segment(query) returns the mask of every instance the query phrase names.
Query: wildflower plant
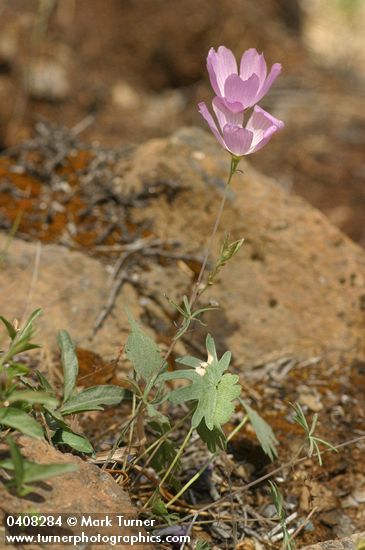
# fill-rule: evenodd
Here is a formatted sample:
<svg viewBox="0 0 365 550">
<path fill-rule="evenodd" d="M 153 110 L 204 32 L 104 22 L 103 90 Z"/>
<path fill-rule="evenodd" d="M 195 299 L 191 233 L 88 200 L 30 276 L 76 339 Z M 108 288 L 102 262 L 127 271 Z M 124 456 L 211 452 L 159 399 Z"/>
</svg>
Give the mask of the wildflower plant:
<svg viewBox="0 0 365 550">
<path fill-rule="evenodd" d="M 129 316 L 132 331 L 126 343 L 126 353 L 133 366 L 134 374 L 128 381 L 134 392 L 133 416 L 126 429 L 144 435 L 144 426 L 159 425 L 161 436 L 161 449 L 170 441 L 167 435 L 171 429 L 169 418 L 161 411 L 166 409 L 166 401 L 175 406 L 189 406 L 190 426 L 182 443 L 172 460 L 170 455 L 165 472 L 159 484 L 157 493 L 162 494 L 162 487 L 171 477 L 194 430 L 213 453 L 225 448 L 227 441 L 223 428 L 231 419 L 241 392 L 238 375 L 228 373 L 232 354 L 228 351 L 218 358 L 214 337 L 208 333 L 206 340 L 207 359 L 190 356 L 181 357 L 175 362 L 185 368 L 168 371 L 168 362 L 176 343 L 190 327 L 192 322 L 202 323 L 202 316 L 209 308 L 197 306 L 197 302 L 207 287 L 213 285 L 220 270 L 237 254 L 243 243 L 243 239 L 230 242 L 226 233 L 217 259 L 211 272 L 206 276 L 205 271 L 224 208 L 228 188 L 243 156 L 261 149 L 284 124 L 255 104 L 268 92 L 281 69 L 279 63 L 273 66 L 268 76 L 264 56 L 252 48 L 242 55 L 239 72 L 233 53 L 221 45 L 216 53 L 212 48 L 208 55 L 207 66 L 212 86 L 216 95 L 212 102 L 217 124 L 204 103 L 199 103 L 199 109 L 217 140 L 230 154 L 230 168 L 225 189 L 198 277 L 190 296 L 184 296 L 179 304 L 169 300 L 182 319 L 164 357 L 156 344 L 142 329 L 136 321 Z M 277 442 L 271 428 L 253 409 L 243 402 L 245 421 L 250 421 L 265 452 L 273 459 L 277 454 Z M 244 127 L 243 123 L 246 111 L 250 106 L 255 108 Z M 153 453 L 154 458 L 159 455 L 159 443 L 146 450 Z M 183 386 L 172 390 L 170 384 L 176 381 Z M 177 492 L 180 497 L 187 488 L 189 483 Z M 177 496 L 166 503 L 168 508 Z M 161 496 L 155 494 L 152 502 Z"/>
</svg>

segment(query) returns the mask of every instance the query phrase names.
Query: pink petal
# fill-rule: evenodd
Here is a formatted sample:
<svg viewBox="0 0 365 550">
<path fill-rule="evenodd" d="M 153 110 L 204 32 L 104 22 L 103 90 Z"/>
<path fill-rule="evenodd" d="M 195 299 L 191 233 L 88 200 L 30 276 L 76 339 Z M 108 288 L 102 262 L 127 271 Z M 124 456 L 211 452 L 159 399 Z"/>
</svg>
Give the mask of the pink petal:
<svg viewBox="0 0 365 550">
<path fill-rule="evenodd" d="M 243 117 L 242 110 L 238 112 L 235 112 L 228 108 L 227 109 L 226 103 L 223 98 L 215 97 L 212 102 L 213 109 L 217 118 L 220 127 L 222 131 L 226 124 L 237 125 L 242 127 Z"/>
<path fill-rule="evenodd" d="M 223 97 L 224 98 L 220 98 L 223 103 L 227 109 L 236 114 L 243 114 L 244 108 L 245 108 L 243 104 L 241 102 L 237 101 L 232 102 Z"/>
<path fill-rule="evenodd" d="M 226 147 L 232 154 L 239 157 L 245 155 L 249 151 L 253 137 L 253 133 L 250 131 L 244 128 L 228 124 L 223 128 L 223 134 Z"/>
<path fill-rule="evenodd" d="M 219 143 L 225 148 L 225 143 L 222 137 L 219 132 L 215 122 L 206 105 L 204 102 L 202 102 L 198 104 L 200 114 L 201 114 L 208 124 L 212 132 L 215 136 Z"/>
<path fill-rule="evenodd" d="M 237 63 L 232 51 L 224 46 L 220 46 L 216 53 L 212 47 L 208 54 L 207 63 L 207 67 L 213 89 L 218 96 L 224 96 L 224 85 L 228 76 L 232 74 L 237 74 Z"/>
<path fill-rule="evenodd" d="M 256 102 L 260 101 L 260 100 L 268 91 L 272 85 L 273 83 L 280 73 L 282 69 L 282 67 L 280 63 L 275 63 L 272 67 L 270 72 L 266 80 L 260 90 L 256 98 Z"/>
<path fill-rule="evenodd" d="M 256 152 L 264 146 L 271 138 L 275 132 L 284 127 L 284 123 L 280 120 L 271 115 L 258 106 L 255 106 L 254 110 L 245 128 L 253 133 L 253 138 L 249 152 L 250 153 Z"/>
<path fill-rule="evenodd" d="M 256 74 L 258 76 L 260 84 L 260 88 L 263 85 L 266 77 L 267 71 L 266 63 L 263 54 L 258 54 L 257 50 L 253 48 L 246 50 L 242 56 L 240 64 L 240 76 L 243 80 L 247 80 L 252 74 Z"/>
<path fill-rule="evenodd" d="M 242 110 L 251 104 L 252 101 L 254 101 L 259 87 L 259 78 L 254 74 L 247 79 L 243 81 L 238 75 L 230 75 L 226 80 L 224 88 L 224 95 L 225 99 L 229 102 L 237 102 L 242 104 Z"/>
<path fill-rule="evenodd" d="M 216 64 L 216 55 L 217 55 L 214 49 L 215 48 L 210 48 L 207 59 L 207 68 L 212 88 L 217 95 L 222 95 L 220 88 L 219 88 L 216 76 L 215 68 Z"/>
</svg>

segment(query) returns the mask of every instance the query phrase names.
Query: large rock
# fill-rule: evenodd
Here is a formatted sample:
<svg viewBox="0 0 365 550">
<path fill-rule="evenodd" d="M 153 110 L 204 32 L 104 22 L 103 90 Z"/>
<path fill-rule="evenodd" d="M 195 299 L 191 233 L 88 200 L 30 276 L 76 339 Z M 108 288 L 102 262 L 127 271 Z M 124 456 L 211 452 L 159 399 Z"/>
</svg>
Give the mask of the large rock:
<svg viewBox="0 0 365 550">
<path fill-rule="evenodd" d="M 0 483 L 0 515 L 2 524 L 5 514 L 37 513 L 41 515 L 51 514 L 56 515 L 63 514 L 66 522 L 69 517 L 80 518 L 91 514 L 93 518 L 102 518 L 108 515 L 114 519 L 114 515 L 122 515 L 137 519 L 137 512 L 131 504 L 128 496 L 109 474 L 102 471 L 96 466 L 69 454 L 62 454 L 45 442 L 21 436 L 20 441 L 22 454 L 31 461 L 47 464 L 57 463 L 66 464 L 73 463 L 77 469 L 73 472 L 53 477 L 45 481 L 31 484 L 36 489 L 25 498 L 20 498 L 10 494 Z M 118 529 L 114 529 L 114 534 L 132 535 L 137 536 L 139 530 L 148 540 L 146 531 L 140 528 L 124 527 L 122 532 Z M 63 520 L 62 527 L 56 529 L 54 534 L 61 535 L 71 535 L 78 532 L 78 528 L 68 527 Z M 87 544 L 82 548 L 106 550 L 115 547 L 110 544 Z M 152 550 L 155 546 L 143 543 L 137 547 L 146 550 Z M 87 527 L 83 530 L 87 535 L 98 534 Z M 36 550 L 41 546 L 35 545 L 27 545 L 28 550 Z M 56 544 L 52 547 L 56 550 L 61 550 L 65 546 Z M 14 548 L 10 544 L 6 548 Z M 104 530 L 98 529 L 101 534 Z"/>
<path fill-rule="evenodd" d="M 213 333 L 221 351 L 231 348 L 237 365 L 246 366 L 258 364 L 269 358 L 291 354 L 301 361 L 319 355 L 331 360 L 342 354 L 361 355 L 364 351 L 364 278 L 365 258 L 363 250 L 348 239 L 319 212 L 297 197 L 291 195 L 242 161 L 243 174 L 235 174 L 212 256 L 217 254 L 225 231 L 230 231 L 232 239 L 244 237 L 246 242 L 240 252 L 222 271 L 219 281 L 203 298 L 204 303 L 210 298 L 219 302 L 221 309 L 206 316 L 209 331 Z M 45 335 L 53 341 L 56 328 L 67 328 L 79 343 L 90 347 L 108 357 L 113 356 L 125 339 L 127 327 L 125 311 L 126 304 L 136 315 L 150 320 L 162 340 L 170 324 L 166 315 L 168 305 L 162 294 L 178 299 L 191 288 L 191 272 L 184 262 L 164 266 L 150 259 L 147 269 L 134 268 L 134 277 L 139 284 L 133 289 L 131 278 L 118 297 L 113 312 L 96 336 L 91 336 L 94 323 L 109 294 L 108 273 L 97 261 L 56 246 L 43 246 L 37 268 L 33 270 L 37 245 L 13 241 L 0 274 L 1 313 L 11 317 L 22 315 L 25 306 L 44 306 L 45 314 L 39 341 Z M 129 211 L 131 219 L 136 225 L 148 222 L 151 238 L 180 241 L 179 252 L 200 255 L 205 246 L 221 199 L 230 158 L 207 133 L 196 129 L 182 129 L 169 138 L 149 141 L 128 153 L 114 169 L 114 191 L 122 197 L 147 189 L 152 190 L 146 208 L 137 205 Z M 185 339 L 185 345 L 202 346 L 203 336 L 198 329 Z M 154 192 L 161 183 L 172 192 Z"/>
<path fill-rule="evenodd" d="M 356 534 L 352 536 L 344 539 L 327 541 L 317 544 L 309 546 L 304 547 L 300 550 L 363 550 L 365 543 L 365 532 Z"/>
</svg>

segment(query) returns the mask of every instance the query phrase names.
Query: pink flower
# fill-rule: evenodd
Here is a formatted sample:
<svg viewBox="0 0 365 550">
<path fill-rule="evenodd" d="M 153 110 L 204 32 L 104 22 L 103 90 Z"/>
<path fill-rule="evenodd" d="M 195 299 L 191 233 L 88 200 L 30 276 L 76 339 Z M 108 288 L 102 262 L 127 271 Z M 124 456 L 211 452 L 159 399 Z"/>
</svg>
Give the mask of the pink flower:
<svg viewBox="0 0 365 550">
<path fill-rule="evenodd" d="M 210 49 L 207 59 L 207 67 L 211 84 L 217 96 L 223 100 L 227 108 L 234 112 L 243 112 L 243 110 L 258 103 L 267 92 L 281 71 L 281 64 L 275 63 L 272 67 L 268 77 L 266 63 L 263 54 L 259 54 L 255 48 L 249 49 L 243 53 L 240 64 L 240 71 L 238 75 L 237 63 L 232 51 L 224 46 L 220 46 L 216 52 L 213 48 Z"/>
<path fill-rule="evenodd" d="M 231 111 L 227 108 L 223 99 L 216 96 L 213 100 L 212 104 L 219 126 L 219 130 L 213 117 L 204 102 L 199 103 L 199 111 L 207 122 L 212 132 L 220 144 L 235 157 L 240 157 L 257 151 L 263 147 L 271 138 L 273 134 L 284 126 L 284 123 L 271 115 L 258 106 L 256 106 L 245 127 L 243 127 L 243 114 Z"/>
</svg>

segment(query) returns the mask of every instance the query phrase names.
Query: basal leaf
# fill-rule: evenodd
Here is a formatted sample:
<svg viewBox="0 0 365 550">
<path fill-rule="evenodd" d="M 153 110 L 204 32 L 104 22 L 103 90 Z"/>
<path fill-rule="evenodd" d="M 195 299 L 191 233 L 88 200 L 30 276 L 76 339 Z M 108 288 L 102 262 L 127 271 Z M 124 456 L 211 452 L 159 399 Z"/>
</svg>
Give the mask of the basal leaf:
<svg viewBox="0 0 365 550">
<path fill-rule="evenodd" d="M 86 437 L 80 435 L 75 433 L 70 430 L 59 429 L 52 440 L 56 444 L 65 444 L 77 451 L 83 453 L 87 454 L 91 454 L 95 451 L 92 446 Z"/>
<path fill-rule="evenodd" d="M 274 460 L 278 456 L 277 449 L 278 442 L 269 424 L 255 411 L 243 400 L 241 398 L 240 402 L 244 407 L 246 411 L 252 426 L 255 431 L 257 437 L 264 452 L 269 456 L 270 460 Z"/>
<path fill-rule="evenodd" d="M 25 461 L 20 452 L 19 449 L 12 438 L 8 436 L 6 439 L 7 443 L 9 446 L 10 454 L 12 463 L 14 467 L 14 474 L 16 484 L 19 488 L 24 481 L 24 463 Z"/>
<path fill-rule="evenodd" d="M 26 461 L 25 468 L 25 474 L 24 481 L 28 483 L 44 480 L 53 477 L 67 473 L 73 472 L 77 470 L 77 465 L 69 463 L 41 464 L 33 463 L 35 462 Z"/>
<path fill-rule="evenodd" d="M 45 392 L 40 391 L 28 390 L 21 390 L 17 391 L 13 391 L 7 398 L 8 403 L 23 402 L 30 405 L 35 404 L 41 404 L 46 405 L 49 407 L 57 407 L 58 401 L 55 397 L 51 396 Z"/>
<path fill-rule="evenodd" d="M 121 402 L 125 395 L 125 390 L 119 386 L 109 385 L 101 385 L 99 386 L 94 386 L 83 390 L 69 400 L 61 407 L 60 411 L 63 415 L 67 415 L 85 411 L 98 410 L 102 410 L 102 406 L 107 405 L 115 405 Z"/>
<path fill-rule="evenodd" d="M 137 322 L 129 315 L 129 321 L 132 331 L 127 340 L 126 346 L 125 348 L 128 359 L 132 362 L 134 369 L 138 377 L 143 379 L 147 382 L 159 372 L 162 364 L 162 357 L 158 347 L 152 338 L 145 333 Z"/>
<path fill-rule="evenodd" d="M 0 408 L 0 424 L 4 425 L 11 428 L 15 429 L 25 434 L 35 438 L 43 438 L 43 430 L 40 424 L 25 412 L 21 410 L 14 407 L 6 407 Z"/>
<path fill-rule="evenodd" d="M 70 398 L 75 388 L 79 369 L 78 365 L 78 361 L 74 345 L 69 335 L 64 329 L 58 332 L 58 344 L 60 348 L 64 379 L 64 385 L 63 400 L 65 404 Z"/>
</svg>

